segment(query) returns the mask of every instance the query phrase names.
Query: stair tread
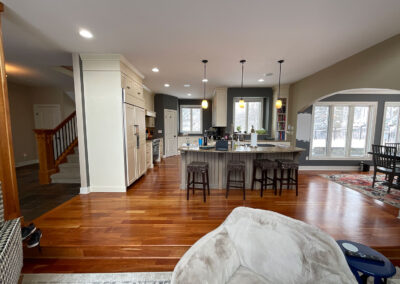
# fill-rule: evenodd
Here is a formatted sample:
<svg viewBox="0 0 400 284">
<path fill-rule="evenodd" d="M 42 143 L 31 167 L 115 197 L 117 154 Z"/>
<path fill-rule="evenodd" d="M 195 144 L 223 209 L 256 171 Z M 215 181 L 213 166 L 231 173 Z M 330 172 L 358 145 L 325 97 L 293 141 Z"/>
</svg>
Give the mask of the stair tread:
<svg viewBox="0 0 400 284">
<path fill-rule="evenodd" d="M 67 163 L 63 163 L 58 166 L 61 168 L 79 168 L 79 163 L 77 162 L 65 162 Z"/>
<path fill-rule="evenodd" d="M 54 178 L 79 178 L 80 180 L 80 172 L 78 171 L 78 172 L 74 173 L 76 172 L 59 172 L 52 175 L 51 176 L 52 180 Z"/>
</svg>

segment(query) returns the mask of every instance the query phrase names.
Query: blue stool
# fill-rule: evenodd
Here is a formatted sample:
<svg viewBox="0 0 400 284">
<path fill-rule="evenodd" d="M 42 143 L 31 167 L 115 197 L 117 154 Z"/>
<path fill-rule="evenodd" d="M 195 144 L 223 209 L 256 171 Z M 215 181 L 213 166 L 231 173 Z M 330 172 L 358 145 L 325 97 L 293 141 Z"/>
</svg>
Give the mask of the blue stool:
<svg viewBox="0 0 400 284">
<path fill-rule="evenodd" d="M 371 276 L 374 277 L 374 284 L 382 283 L 386 283 L 386 279 L 392 277 L 396 272 L 394 265 L 385 256 L 373 249 L 364 245 L 358 243 L 345 240 L 338 240 L 337 242 L 343 253 L 345 253 L 345 249 L 342 244 L 344 243 L 348 243 L 356 247 L 360 253 L 362 253 L 379 257 L 384 261 L 383 263 L 369 260 L 366 260 L 356 257 L 349 256 L 345 254 L 345 257 L 350 268 L 359 283 L 367 283 L 367 279 Z M 362 272 L 361 276 L 360 277 L 359 272 Z"/>
</svg>

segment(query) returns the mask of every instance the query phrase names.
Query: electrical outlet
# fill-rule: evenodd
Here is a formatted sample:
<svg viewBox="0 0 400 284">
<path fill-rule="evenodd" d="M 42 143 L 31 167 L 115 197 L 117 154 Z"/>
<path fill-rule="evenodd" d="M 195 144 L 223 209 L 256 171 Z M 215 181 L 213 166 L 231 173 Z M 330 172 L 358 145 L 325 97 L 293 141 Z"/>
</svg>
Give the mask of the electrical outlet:
<svg viewBox="0 0 400 284">
<path fill-rule="evenodd" d="M 162 130 L 158 130 L 158 133 L 161 134 L 162 134 Z"/>
<path fill-rule="evenodd" d="M 306 160 L 309 160 L 309 156 L 306 156 Z"/>
</svg>

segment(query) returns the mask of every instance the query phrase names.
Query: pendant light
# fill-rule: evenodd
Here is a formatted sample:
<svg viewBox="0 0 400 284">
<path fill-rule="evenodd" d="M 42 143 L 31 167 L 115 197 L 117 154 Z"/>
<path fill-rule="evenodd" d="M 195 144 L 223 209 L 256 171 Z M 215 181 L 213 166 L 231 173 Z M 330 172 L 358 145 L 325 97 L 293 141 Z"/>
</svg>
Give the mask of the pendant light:
<svg viewBox="0 0 400 284">
<path fill-rule="evenodd" d="M 242 65 L 242 69 L 241 84 L 241 88 L 243 88 L 243 84 L 244 68 L 244 63 L 247 61 L 243 59 L 244 60 L 240 60 L 240 62 Z M 244 108 L 245 107 L 245 103 L 243 97 L 241 97 L 239 101 L 239 106 L 240 108 Z"/>
<path fill-rule="evenodd" d="M 202 81 L 203 83 L 203 99 L 201 105 L 203 109 L 207 109 L 208 107 L 208 102 L 205 98 L 206 92 L 206 84 L 208 80 L 206 76 L 206 65 L 208 62 L 208 60 L 202 60 L 202 61 L 204 65 L 204 76 Z"/>
<path fill-rule="evenodd" d="M 282 100 L 278 99 L 280 98 L 280 93 L 281 77 L 281 71 L 282 63 L 285 61 L 283 60 L 279 60 L 278 62 L 280 65 L 279 79 L 278 92 L 278 98 L 276 102 L 276 105 L 275 105 L 277 109 L 281 109 L 282 107 Z"/>
</svg>

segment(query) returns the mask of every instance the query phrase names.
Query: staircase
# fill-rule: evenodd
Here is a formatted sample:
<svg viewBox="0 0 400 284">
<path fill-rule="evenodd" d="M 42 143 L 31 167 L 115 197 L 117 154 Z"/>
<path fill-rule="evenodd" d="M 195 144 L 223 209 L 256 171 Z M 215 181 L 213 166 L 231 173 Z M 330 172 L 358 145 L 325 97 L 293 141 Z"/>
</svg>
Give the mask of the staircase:
<svg viewBox="0 0 400 284">
<path fill-rule="evenodd" d="M 80 177 L 79 156 L 79 152 L 78 147 L 74 147 L 74 152 L 70 154 L 67 155 L 66 159 L 67 161 L 58 165 L 59 169 L 59 172 L 51 175 L 51 183 L 72 183 L 70 184 L 80 183 Z"/>
<path fill-rule="evenodd" d="M 39 165 L 39 184 L 60 183 L 80 183 L 79 154 L 77 146 L 78 142 L 76 120 L 76 112 L 73 112 L 54 129 L 34 129 L 38 147 Z"/>
</svg>

